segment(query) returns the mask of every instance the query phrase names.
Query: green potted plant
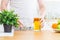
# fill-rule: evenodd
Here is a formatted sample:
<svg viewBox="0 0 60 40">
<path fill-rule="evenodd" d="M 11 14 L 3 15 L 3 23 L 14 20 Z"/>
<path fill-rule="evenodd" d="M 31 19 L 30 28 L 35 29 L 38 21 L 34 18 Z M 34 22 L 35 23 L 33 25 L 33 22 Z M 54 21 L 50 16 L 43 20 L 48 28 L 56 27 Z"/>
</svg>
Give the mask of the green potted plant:
<svg viewBox="0 0 60 40">
<path fill-rule="evenodd" d="M 12 30 L 12 26 L 18 27 L 18 21 L 17 23 L 18 19 L 18 18 L 17 14 L 13 13 L 15 12 L 11 10 L 10 11 L 6 10 L 4 10 L 0 12 L 0 24 L 3 24 L 4 28 L 4 32 L 11 32 Z"/>
</svg>

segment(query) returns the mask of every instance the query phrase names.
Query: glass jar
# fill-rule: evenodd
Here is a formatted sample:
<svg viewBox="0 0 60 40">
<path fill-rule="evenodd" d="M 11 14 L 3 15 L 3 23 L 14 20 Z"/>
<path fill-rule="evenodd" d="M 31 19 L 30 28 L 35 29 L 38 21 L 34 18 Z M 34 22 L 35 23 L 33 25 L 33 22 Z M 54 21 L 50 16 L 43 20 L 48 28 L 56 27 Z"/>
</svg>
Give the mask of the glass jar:
<svg viewBox="0 0 60 40">
<path fill-rule="evenodd" d="M 40 23 L 41 18 L 34 18 L 34 31 L 38 31 L 41 30 L 41 21 Z"/>
</svg>

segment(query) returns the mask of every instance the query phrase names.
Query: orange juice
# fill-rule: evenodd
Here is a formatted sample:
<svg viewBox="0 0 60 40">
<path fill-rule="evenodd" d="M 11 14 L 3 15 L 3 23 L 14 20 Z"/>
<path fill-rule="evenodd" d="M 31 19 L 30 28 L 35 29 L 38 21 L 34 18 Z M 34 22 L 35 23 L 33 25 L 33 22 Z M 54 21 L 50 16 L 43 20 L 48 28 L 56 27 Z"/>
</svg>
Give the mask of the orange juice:
<svg viewBox="0 0 60 40">
<path fill-rule="evenodd" d="M 36 31 L 41 30 L 41 25 L 40 18 L 34 18 L 34 30 L 38 30 Z"/>
</svg>

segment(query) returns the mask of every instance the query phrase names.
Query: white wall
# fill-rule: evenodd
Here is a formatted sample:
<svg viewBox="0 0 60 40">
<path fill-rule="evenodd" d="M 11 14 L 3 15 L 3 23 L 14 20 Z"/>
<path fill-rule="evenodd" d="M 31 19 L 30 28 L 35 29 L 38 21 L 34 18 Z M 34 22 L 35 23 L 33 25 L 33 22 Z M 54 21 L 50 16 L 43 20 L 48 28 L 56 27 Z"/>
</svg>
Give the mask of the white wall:
<svg viewBox="0 0 60 40">
<path fill-rule="evenodd" d="M 46 10 L 46 18 L 60 18 L 60 1 L 44 1 Z"/>
<path fill-rule="evenodd" d="M 45 1 L 60 1 L 60 0 L 42 0 Z"/>
</svg>

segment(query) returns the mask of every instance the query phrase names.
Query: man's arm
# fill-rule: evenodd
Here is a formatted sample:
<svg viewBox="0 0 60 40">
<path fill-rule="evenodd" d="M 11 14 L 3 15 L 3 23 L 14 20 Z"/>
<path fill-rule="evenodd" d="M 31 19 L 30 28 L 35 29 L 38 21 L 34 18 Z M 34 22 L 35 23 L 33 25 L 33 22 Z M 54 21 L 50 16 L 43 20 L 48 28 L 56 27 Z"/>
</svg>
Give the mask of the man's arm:
<svg viewBox="0 0 60 40">
<path fill-rule="evenodd" d="M 38 0 L 39 8 L 41 15 L 43 18 L 45 15 L 45 7 L 43 1 L 44 0 Z"/>
<path fill-rule="evenodd" d="M 45 20 L 44 21 L 45 13 L 45 7 L 43 1 L 44 0 L 38 0 L 39 8 L 41 20 L 41 27 L 43 28 Z"/>
<path fill-rule="evenodd" d="M 2 0 L 1 3 L 1 10 L 3 10 L 7 9 L 8 1 L 9 0 Z"/>
</svg>

